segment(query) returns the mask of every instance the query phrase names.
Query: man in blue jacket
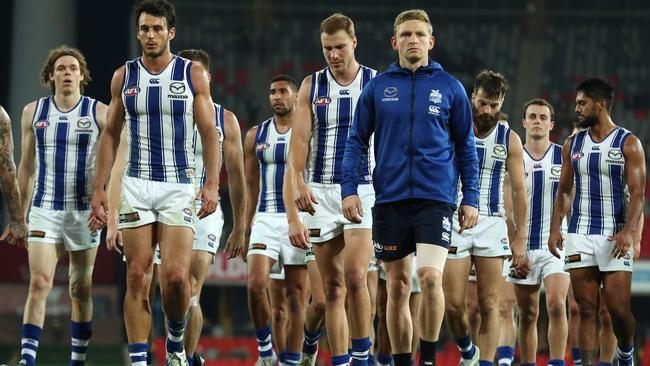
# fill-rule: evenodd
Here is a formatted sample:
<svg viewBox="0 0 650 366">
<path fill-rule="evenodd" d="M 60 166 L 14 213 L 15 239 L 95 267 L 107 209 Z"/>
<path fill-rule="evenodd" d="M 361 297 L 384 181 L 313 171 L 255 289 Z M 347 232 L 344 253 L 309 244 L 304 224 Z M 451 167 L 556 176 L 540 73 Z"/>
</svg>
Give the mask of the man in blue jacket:
<svg viewBox="0 0 650 366">
<path fill-rule="evenodd" d="M 410 289 L 411 253 L 417 250 L 417 271 L 422 290 L 421 307 L 418 320 L 421 326 L 421 365 L 434 365 L 436 344 L 444 312 L 444 296 L 442 288 L 442 274 L 450 242 L 452 217 L 456 204 L 459 174 L 462 185 L 463 198 L 459 212 L 460 230 L 474 227 L 478 213 L 478 160 L 475 147 L 470 104 L 464 89 L 458 80 L 445 72 L 440 65 L 428 58 L 428 53 L 433 47 L 432 27 L 426 12 L 421 10 L 409 10 L 397 15 L 391 44 L 399 55 L 399 62 L 392 64 L 387 71 L 379 75 L 366 86 L 360 98 L 344 156 L 342 194 L 344 216 L 351 221 L 360 221 L 365 213 L 356 190 L 363 161 L 368 152 L 370 137 L 374 133 L 374 148 L 376 163 L 373 179 L 377 202 L 373 210 L 373 235 L 376 257 L 385 262 L 388 289 L 387 322 L 395 365 L 410 365 L 412 324 L 408 304 Z"/>
</svg>

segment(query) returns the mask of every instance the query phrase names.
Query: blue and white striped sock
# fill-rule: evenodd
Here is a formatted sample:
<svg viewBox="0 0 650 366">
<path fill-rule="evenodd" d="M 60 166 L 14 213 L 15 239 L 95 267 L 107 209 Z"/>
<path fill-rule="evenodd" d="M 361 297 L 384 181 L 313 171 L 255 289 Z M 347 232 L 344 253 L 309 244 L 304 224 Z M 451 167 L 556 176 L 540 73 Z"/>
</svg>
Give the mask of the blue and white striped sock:
<svg viewBox="0 0 650 366">
<path fill-rule="evenodd" d="M 131 362 L 131 366 L 147 366 L 147 355 L 148 345 L 145 343 L 131 343 L 133 344 L 128 344 L 127 348 L 128 350 Z"/>
<path fill-rule="evenodd" d="M 511 365 L 514 358 L 515 349 L 513 347 L 507 346 L 499 346 L 496 350 L 496 358 L 499 366 L 509 366 Z"/>
<path fill-rule="evenodd" d="M 551 366 L 565 366 L 565 362 L 564 359 L 552 359 L 548 361 L 548 365 Z"/>
<path fill-rule="evenodd" d="M 184 346 L 183 342 L 184 338 L 184 331 L 187 324 L 188 316 L 186 316 L 183 320 L 179 321 L 168 319 L 167 318 L 168 332 L 166 343 L 166 349 L 168 353 L 175 353 L 184 351 Z"/>
<path fill-rule="evenodd" d="M 313 355 L 317 352 L 319 340 L 322 334 L 321 330 L 313 333 L 309 332 L 305 327 L 304 332 L 304 339 L 302 352 L 305 354 Z"/>
<path fill-rule="evenodd" d="M 461 356 L 463 359 L 470 360 L 473 358 L 476 351 L 476 349 L 473 344 L 471 338 L 471 336 L 466 336 L 466 337 L 459 339 L 455 340 L 461 353 Z"/>
<path fill-rule="evenodd" d="M 619 365 L 622 366 L 629 366 L 634 365 L 633 355 L 634 353 L 634 345 L 626 346 L 622 346 L 618 343 L 617 350 L 617 356 L 619 361 Z"/>
<path fill-rule="evenodd" d="M 72 344 L 70 366 L 85 366 L 87 348 L 92 334 L 92 322 L 79 322 L 71 321 L 71 346 Z"/>
<path fill-rule="evenodd" d="M 573 361 L 574 362 L 574 366 L 582 366 L 581 353 L 579 348 L 572 348 L 571 352 Z"/>
<path fill-rule="evenodd" d="M 42 332 L 42 328 L 35 325 L 25 323 L 27 324 L 23 324 L 21 332 L 21 360 L 25 361 L 25 366 L 34 366 L 40 339 Z"/>
<path fill-rule="evenodd" d="M 351 355 L 352 355 L 352 359 L 351 366 L 368 366 L 368 361 L 367 363 L 368 358 L 369 350 L 372 344 L 369 337 L 359 339 L 351 339 L 352 346 L 352 350 Z"/>
<path fill-rule="evenodd" d="M 350 362 L 349 364 L 350 359 L 348 354 L 343 354 L 345 355 L 339 355 L 333 356 L 331 357 L 331 361 L 333 366 L 350 366 Z"/>
<path fill-rule="evenodd" d="M 272 329 L 270 324 L 265 327 L 257 330 L 256 331 L 256 338 L 258 345 L 258 349 L 260 357 L 269 357 L 273 355 L 272 342 L 271 344 L 272 336 Z"/>
<path fill-rule="evenodd" d="M 289 366 L 296 366 L 300 358 L 300 353 L 296 352 L 284 352 L 284 365 Z"/>
</svg>

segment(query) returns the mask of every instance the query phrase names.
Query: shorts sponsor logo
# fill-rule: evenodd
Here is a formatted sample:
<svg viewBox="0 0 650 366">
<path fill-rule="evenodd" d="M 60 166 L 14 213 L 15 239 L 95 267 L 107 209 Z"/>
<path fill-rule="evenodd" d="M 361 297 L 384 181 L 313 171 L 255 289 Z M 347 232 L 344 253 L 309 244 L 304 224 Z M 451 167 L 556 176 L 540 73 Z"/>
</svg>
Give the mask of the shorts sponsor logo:
<svg viewBox="0 0 650 366">
<path fill-rule="evenodd" d="M 321 229 L 319 228 L 315 228 L 313 229 L 309 229 L 309 237 L 320 237 L 321 233 Z"/>
<path fill-rule="evenodd" d="M 331 102 L 331 98 L 323 96 L 319 97 L 318 97 L 314 100 L 313 104 L 317 106 L 325 106 L 330 104 Z"/>
<path fill-rule="evenodd" d="M 33 237 L 44 238 L 46 235 L 47 234 L 43 231 L 37 231 L 33 230 L 35 231 L 29 231 L 28 235 L 29 237 Z"/>
<path fill-rule="evenodd" d="M 313 248 L 312 247 L 308 247 L 310 248 L 306 249 L 306 253 L 305 251 L 306 256 L 313 256 L 314 254 Z"/>
<path fill-rule="evenodd" d="M 214 242 L 215 240 L 216 242 L 216 236 L 213 234 L 209 234 L 208 237 L 209 240 Z"/>
<path fill-rule="evenodd" d="M 581 254 L 575 254 L 567 256 L 566 255 L 565 262 L 566 263 L 573 263 L 580 262 L 581 260 Z"/>
<path fill-rule="evenodd" d="M 393 252 L 398 250 L 398 245 L 394 244 L 381 244 L 377 242 L 373 242 L 374 247 L 376 252 L 390 251 Z"/>
<path fill-rule="evenodd" d="M 136 86 L 132 86 L 124 90 L 124 95 L 128 97 L 137 95 L 140 91 L 140 88 Z"/>
<path fill-rule="evenodd" d="M 47 128 L 50 124 L 48 121 L 44 120 L 39 120 L 34 123 L 34 127 L 38 129 L 40 129 Z"/>
<path fill-rule="evenodd" d="M 448 232 L 443 232 L 441 236 L 443 241 L 449 242 L 450 240 L 450 233 Z"/>
<path fill-rule="evenodd" d="M 450 254 L 457 254 L 458 249 L 457 246 L 450 246 L 448 252 Z"/>
<path fill-rule="evenodd" d="M 266 250 L 267 246 L 265 244 L 259 243 L 252 243 L 254 244 L 250 244 L 250 249 L 257 250 Z"/>
<path fill-rule="evenodd" d="M 120 214 L 118 218 L 118 222 L 121 223 L 125 223 L 138 221 L 140 220 L 139 213 L 137 212 L 130 212 L 132 213 L 128 213 Z"/>
<path fill-rule="evenodd" d="M 184 214 L 187 215 L 191 216 L 192 214 L 192 210 L 189 208 L 184 208 L 183 211 Z"/>
<path fill-rule="evenodd" d="M 502 238 L 501 241 L 502 246 L 503 250 L 507 250 L 509 249 L 509 245 L 508 240 L 507 238 Z"/>
</svg>

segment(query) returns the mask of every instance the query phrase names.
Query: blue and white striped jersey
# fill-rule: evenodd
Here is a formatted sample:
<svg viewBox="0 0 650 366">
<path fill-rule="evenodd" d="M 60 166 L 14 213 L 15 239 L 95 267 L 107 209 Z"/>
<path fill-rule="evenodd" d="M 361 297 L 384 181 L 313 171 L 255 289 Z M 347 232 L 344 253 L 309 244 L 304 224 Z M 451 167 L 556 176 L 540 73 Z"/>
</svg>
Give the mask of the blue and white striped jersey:
<svg viewBox="0 0 650 366">
<path fill-rule="evenodd" d="M 257 208 L 257 212 L 278 213 L 282 213 L 286 212 L 283 200 L 283 179 L 285 170 L 287 155 L 291 137 L 291 128 L 284 133 L 280 133 L 277 129 L 274 118 L 270 118 L 259 125 L 256 133 L 255 146 L 260 168 L 260 190 Z"/>
<path fill-rule="evenodd" d="M 205 184 L 206 176 L 203 155 L 203 147 L 201 137 L 196 127 L 194 129 L 193 140 L 195 163 L 198 180 L 196 182 L 199 188 Z M 221 161 L 223 165 L 223 143 L 225 135 L 224 122 L 224 114 L 225 108 L 215 102 L 214 105 L 216 121 L 216 125 L 221 145 Z"/>
<path fill-rule="evenodd" d="M 313 182 L 331 184 L 340 184 L 342 180 L 342 171 L 343 157 L 350 128 L 352 124 L 358 99 L 364 86 L 376 75 L 376 71 L 372 69 L 361 65 L 355 78 L 349 85 L 340 85 L 335 79 L 331 72 L 329 67 L 312 74 L 312 85 L 310 97 L 314 119 L 308 168 L 308 181 Z M 372 183 L 372 170 L 374 166 L 372 140 L 368 156 L 364 158 L 359 183 Z"/>
<path fill-rule="evenodd" d="M 476 148 L 479 161 L 479 205 L 478 209 L 480 215 L 505 217 L 505 212 L 503 202 L 503 182 L 506 169 L 506 161 L 508 156 L 510 129 L 507 124 L 503 122 L 499 122 L 490 134 L 484 138 L 475 137 Z M 463 197 L 459 188 L 459 203 Z"/>
<path fill-rule="evenodd" d="M 193 136 L 194 125 L 193 112 L 194 91 L 191 82 L 190 73 L 191 61 L 176 56 L 163 71 L 157 74 L 151 74 L 144 66 L 140 58 L 127 62 L 122 96 L 126 112 L 125 118 L 129 145 L 129 156 L 126 171 L 127 176 L 156 181 L 183 183 L 191 183 L 195 175 L 194 169 Z"/>
<path fill-rule="evenodd" d="M 528 250 L 542 249 L 546 249 L 550 232 L 550 226 L 552 213 L 555 201 L 561 173 L 562 163 L 562 147 L 557 144 L 551 143 L 545 154 L 541 159 L 537 160 L 532 157 L 524 147 L 525 182 L 528 204 L 529 202 Z"/>
<path fill-rule="evenodd" d="M 82 96 L 76 106 L 68 112 L 63 112 L 58 109 L 52 97 L 45 97 L 38 100 L 32 123 L 35 135 L 36 169 L 37 175 L 34 185 L 34 190 L 32 201 L 33 206 L 46 209 L 59 210 L 88 210 L 93 181 L 95 176 L 95 165 L 96 147 L 100 131 L 96 118 L 97 101 L 86 96 Z"/>
<path fill-rule="evenodd" d="M 571 144 L 571 158 L 574 171 L 575 193 L 569 224 L 569 233 L 574 233 L 594 235 L 612 235 L 621 230 L 625 224 L 627 208 L 629 201 L 625 192 L 626 185 L 624 172 L 625 160 L 623 153 L 623 148 L 626 138 L 632 135 L 630 131 L 617 126 L 601 143 L 593 141 L 588 129 L 575 134 Z"/>
</svg>

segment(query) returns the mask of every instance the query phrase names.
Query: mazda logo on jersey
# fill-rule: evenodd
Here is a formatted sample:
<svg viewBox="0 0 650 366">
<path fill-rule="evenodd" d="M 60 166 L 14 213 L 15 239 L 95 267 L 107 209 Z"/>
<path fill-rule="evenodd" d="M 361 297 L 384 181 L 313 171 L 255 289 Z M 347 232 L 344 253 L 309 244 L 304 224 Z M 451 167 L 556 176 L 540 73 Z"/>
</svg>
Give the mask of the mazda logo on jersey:
<svg viewBox="0 0 650 366">
<path fill-rule="evenodd" d="M 185 92 L 186 88 L 184 83 L 182 82 L 172 82 L 170 85 L 169 89 L 171 93 L 176 94 L 181 94 Z"/>
<path fill-rule="evenodd" d="M 551 169 L 551 175 L 554 176 L 560 176 L 561 174 L 561 166 L 552 166 Z"/>
<path fill-rule="evenodd" d="M 610 151 L 609 149 L 608 156 L 609 158 L 615 160 L 619 160 L 623 158 L 623 154 L 621 150 L 619 149 L 611 149 Z"/>
<path fill-rule="evenodd" d="M 319 106 L 325 106 L 331 103 L 331 98 L 323 96 L 319 96 L 321 97 L 317 97 L 314 101 L 314 105 Z"/>
<path fill-rule="evenodd" d="M 386 87 L 384 91 L 384 96 L 390 98 L 396 97 L 398 93 L 398 89 L 395 87 Z"/>
<path fill-rule="evenodd" d="M 128 97 L 137 95 L 140 91 L 140 88 L 136 86 L 132 86 L 124 90 L 124 95 Z"/>
<path fill-rule="evenodd" d="M 85 117 L 78 119 L 77 124 L 78 128 L 85 129 L 87 129 L 91 127 L 91 121 L 89 118 Z"/>
<path fill-rule="evenodd" d="M 493 149 L 493 153 L 498 157 L 502 158 L 506 157 L 507 153 L 506 147 L 503 145 L 495 145 Z"/>
</svg>

